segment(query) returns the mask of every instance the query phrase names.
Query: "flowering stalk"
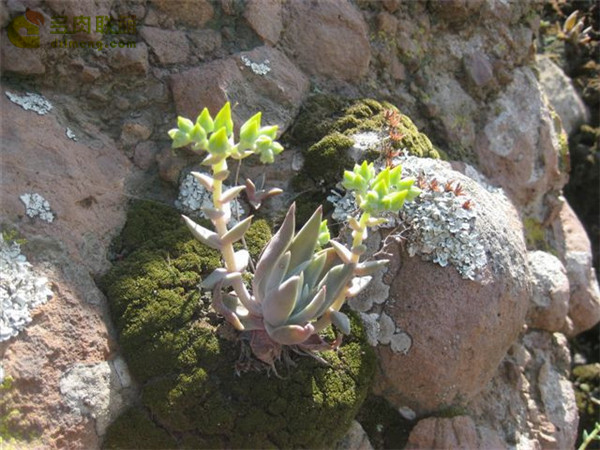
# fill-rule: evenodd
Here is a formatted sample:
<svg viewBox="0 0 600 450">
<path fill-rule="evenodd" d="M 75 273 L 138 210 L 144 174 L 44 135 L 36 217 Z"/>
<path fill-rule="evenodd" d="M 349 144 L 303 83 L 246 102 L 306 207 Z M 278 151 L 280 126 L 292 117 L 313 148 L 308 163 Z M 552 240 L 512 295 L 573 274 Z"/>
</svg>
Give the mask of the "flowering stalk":
<svg viewBox="0 0 600 450">
<path fill-rule="evenodd" d="M 360 257 L 364 252 L 368 228 L 386 221 L 380 215 L 387 211 L 397 212 L 405 200 L 414 198 L 420 192 L 412 187 L 413 180 L 400 180 L 400 168 L 386 169 L 376 176 L 373 165 L 365 163 L 344 174 L 345 188 L 354 190 L 362 213 L 359 220 L 351 219 L 350 224 L 353 230 L 353 243 L 350 249 L 330 238 L 326 220 L 322 220 L 322 207 L 318 208 L 299 232 L 295 232 L 295 203 L 291 206 L 280 228 L 263 251 L 252 278 L 252 293 L 248 292 L 242 277 L 249 263 L 248 250 L 235 251 L 232 244 L 243 239 L 253 217 L 248 217 L 229 229 L 227 225 L 231 217 L 231 203 L 245 188 L 252 204 L 257 208 L 263 199 L 280 192 L 276 190 L 264 191 L 248 179 L 245 186 L 237 186 L 224 190 L 223 182 L 229 175 L 227 158 L 241 159 L 257 153 L 263 163 L 271 163 L 283 149 L 275 140 L 277 127 L 260 127 L 260 112 L 248 120 L 240 129 L 240 140 L 235 144 L 229 102 L 213 119 L 205 108 L 194 123 L 184 118 L 178 118 L 178 128 L 169 131 L 174 147 L 191 145 L 192 150 L 208 152 L 202 163 L 211 167 L 212 175 L 195 172 L 191 173 L 213 196 L 213 205 L 202 210 L 213 223 L 214 232 L 183 216 L 194 237 L 204 244 L 221 252 L 224 264 L 203 280 L 202 287 L 213 290 L 213 307 L 238 330 L 251 334 L 250 343 L 255 356 L 271 365 L 279 356 L 282 346 L 293 346 L 298 350 L 309 352 L 333 348 L 336 344 L 327 343 L 317 334 L 331 324 L 346 335 L 350 332 L 350 319 L 340 311 L 346 298 L 356 295 L 368 284 L 373 273 L 389 261 L 383 260 L 360 263 Z M 329 242 L 331 246 L 321 250 Z"/>
</svg>

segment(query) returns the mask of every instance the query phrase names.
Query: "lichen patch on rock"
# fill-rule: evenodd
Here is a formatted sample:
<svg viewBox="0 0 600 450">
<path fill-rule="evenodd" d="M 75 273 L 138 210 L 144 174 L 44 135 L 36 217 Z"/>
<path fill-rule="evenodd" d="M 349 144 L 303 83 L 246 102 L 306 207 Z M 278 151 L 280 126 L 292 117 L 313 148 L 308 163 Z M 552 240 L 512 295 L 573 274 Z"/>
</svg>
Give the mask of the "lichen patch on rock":
<svg viewBox="0 0 600 450">
<path fill-rule="evenodd" d="M 15 336 L 32 320 L 31 310 L 52 298 L 53 293 L 48 284 L 47 278 L 36 274 L 26 258 L 21 252 L 20 245 L 15 242 L 7 242 L 0 233 L 0 262 L 2 266 L 2 277 L 0 281 L 0 301 L 2 312 L 0 319 L 0 342 Z"/>
</svg>

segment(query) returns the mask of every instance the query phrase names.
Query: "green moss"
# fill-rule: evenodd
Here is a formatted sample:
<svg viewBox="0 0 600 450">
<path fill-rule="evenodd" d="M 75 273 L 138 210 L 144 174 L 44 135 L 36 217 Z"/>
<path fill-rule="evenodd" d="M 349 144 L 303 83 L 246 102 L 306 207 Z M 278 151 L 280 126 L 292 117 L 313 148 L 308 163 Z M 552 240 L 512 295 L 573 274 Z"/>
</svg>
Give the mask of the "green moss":
<svg viewBox="0 0 600 450">
<path fill-rule="evenodd" d="M 125 225 L 119 237 L 113 245 L 116 251 L 120 253 L 124 251 L 129 252 L 135 249 L 145 242 L 151 237 L 162 231 L 178 229 L 181 221 L 179 214 L 173 208 L 158 202 L 145 200 L 134 202 L 130 210 L 136 214 L 129 214 Z"/>
<path fill-rule="evenodd" d="M 340 180 L 345 169 L 351 168 L 351 161 L 346 152 L 353 144 L 353 140 L 339 132 L 335 131 L 329 134 L 316 143 L 309 147 L 305 153 L 305 159 L 303 171 L 314 179 L 321 178 L 327 180 Z"/>
<path fill-rule="evenodd" d="M 399 132 L 404 136 L 400 142 L 400 146 L 407 149 L 410 154 L 420 157 L 426 157 L 436 159 L 440 159 L 440 152 L 434 148 L 432 143 L 426 135 L 418 131 L 418 129 L 410 119 L 406 116 L 401 114 L 400 119 Z"/>
<path fill-rule="evenodd" d="M 317 448 L 329 446 L 344 434 L 368 391 L 375 367 L 374 351 L 366 344 L 359 322 L 353 317 L 352 325 L 354 333 L 338 351 L 322 354 L 330 365 L 324 365 L 309 357 L 297 357 L 297 365 L 281 378 L 270 377 L 264 372 L 248 372 L 237 377 L 235 369 L 240 353 L 239 341 L 226 337 L 234 334 L 228 324 L 218 317 L 200 297 L 197 286 L 202 277 L 219 264 L 218 255 L 192 239 L 183 224 L 176 228 L 157 232 L 114 266 L 100 283 L 107 295 L 113 319 L 119 332 L 120 343 L 132 374 L 141 385 L 142 404 L 149 413 L 131 412 L 118 419 L 105 444 L 106 448 L 116 448 L 130 421 L 135 430 L 149 429 L 156 440 L 151 446 L 144 440 L 138 445 L 148 447 L 164 445 L 165 439 L 176 439 L 167 447 L 190 448 L 283 448 L 304 447 Z M 251 253 L 257 254 L 271 234 L 265 221 L 257 221 L 246 236 Z M 138 214 L 135 204 L 130 215 Z"/>
<path fill-rule="evenodd" d="M 38 443 L 41 432 L 37 427 L 34 419 L 28 416 L 15 407 L 13 396 L 16 391 L 16 382 L 12 377 L 7 376 L 0 385 L 0 448 L 4 449 L 32 447 L 35 447 Z"/>
<path fill-rule="evenodd" d="M 103 444 L 103 448 L 110 449 L 159 449 L 174 448 L 177 444 L 174 438 L 169 435 L 165 430 L 157 426 L 150 418 L 145 411 L 135 408 L 131 408 L 125 412 L 107 428 Z"/>
<path fill-rule="evenodd" d="M 545 251 L 557 256 L 556 250 L 550 246 L 546 237 L 546 229 L 542 223 L 533 218 L 525 218 L 523 222 L 525 234 L 526 245 L 528 250 L 540 250 Z"/>
</svg>

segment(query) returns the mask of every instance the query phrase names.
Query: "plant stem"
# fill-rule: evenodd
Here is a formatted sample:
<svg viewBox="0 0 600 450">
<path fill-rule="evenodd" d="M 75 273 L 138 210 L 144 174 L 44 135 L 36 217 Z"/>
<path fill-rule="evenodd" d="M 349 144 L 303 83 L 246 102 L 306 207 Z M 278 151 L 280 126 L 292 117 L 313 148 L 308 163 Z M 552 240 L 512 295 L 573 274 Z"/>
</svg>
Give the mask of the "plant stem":
<svg viewBox="0 0 600 450">
<path fill-rule="evenodd" d="M 233 246 L 230 242 L 229 244 L 224 244 L 221 250 L 227 271 L 230 272 L 235 272 L 235 259 Z M 213 204 L 216 210 L 223 211 L 223 205 L 220 199 L 222 195 L 222 190 L 223 184 L 221 180 L 214 179 L 213 192 Z M 227 221 L 225 217 L 221 217 L 214 220 L 214 223 L 217 234 L 221 237 L 227 233 Z M 212 166 L 213 171 L 213 175 L 222 171 L 227 170 L 227 164 L 225 158 L 221 162 Z"/>
</svg>

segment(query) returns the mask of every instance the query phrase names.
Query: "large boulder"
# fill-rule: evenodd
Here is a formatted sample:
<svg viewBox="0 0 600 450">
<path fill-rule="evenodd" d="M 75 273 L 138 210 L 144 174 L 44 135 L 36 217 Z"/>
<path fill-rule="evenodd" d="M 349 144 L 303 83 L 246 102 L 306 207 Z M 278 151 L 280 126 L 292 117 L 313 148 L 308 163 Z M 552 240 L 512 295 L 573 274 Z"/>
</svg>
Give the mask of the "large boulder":
<svg viewBox="0 0 600 450">
<path fill-rule="evenodd" d="M 504 447 L 533 448 L 574 448 L 577 436 L 578 416 L 573 387 L 569 379 L 571 359 L 567 340 L 563 334 L 543 331 L 530 331 L 523 336 L 511 347 L 494 377 L 480 394 L 468 404 L 467 410 L 476 423 L 479 434 L 494 435 L 500 438 Z"/>
<path fill-rule="evenodd" d="M 570 78 L 564 73 L 562 69 L 547 56 L 539 56 L 537 59 L 537 64 L 540 71 L 540 82 L 553 107 L 562 120 L 562 124 L 567 134 L 571 134 L 574 131 L 578 130 L 579 126 L 588 121 L 589 117 L 589 113 L 585 105 L 576 90 Z"/>
<path fill-rule="evenodd" d="M 18 236 L 27 240 L 21 249 L 32 265 L 31 270 L 48 278 L 54 297 L 31 312 L 32 321 L 21 333 L 1 344 L 4 385 L 0 409 L 14 412 L 3 418 L 3 437 L 17 436 L 26 441 L 37 438 L 39 445 L 49 448 L 96 448 L 106 426 L 124 404 L 131 381 L 124 375 L 123 384 L 117 374 L 127 371 L 116 362 L 114 340 L 105 321 L 104 298 L 96 286 L 93 277 L 108 267 L 107 252 L 114 231 L 123 224 L 125 217 L 124 181 L 131 167 L 112 139 L 88 123 L 80 128 L 70 122 L 72 129 L 65 126 L 65 109 L 60 98 L 25 95 L 10 89 L 11 103 L 3 85 L 0 107 L 4 113 L 1 134 L 1 172 L 3 232 L 5 226 L 18 229 Z M 83 114 L 71 103 L 70 114 Z"/>
<path fill-rule="evenodd" d="M 567 276 L 569 280 L 570 291 L 569 312 L 566 327 L 564 331 L 568 336 L 574 336 L 591 328 L 600 321 L 600 292 L 597 278 L 592 263 L 592 254 L 590 240 L 583 226 L 569 204 L 565 201 L 561 204 L 558 214 L 551 225 L 553 232 L 553 246 L 557 249 L 559 258 L 566 269 Z"/>
<path fill-rule="evenodd" d="M 282 40 L 288 53 L 306 73 L 351 82 L 359 81 L 368 72 L 371 56 L 371 51 L 369 41 L 369 29 L 360 12 L 347 0 L 327 0 L 316 2 L 305 0 L 300 0 L 287 3 Z"/>
<path fill-rule="evenodd" d="M 308 94 L 309 82 L 305 75 L 282 53 L 271 47 L 263 46 L 203 65 L 171 76 L 170 81 L 177 114 L 194 119 L 205 106 L 214 114 L 228 101 L 237 106 L 233 108 L 234 123 L 240 124 L 258 111 L 262 111 L 263 123 L 277 124 L 283 132 L 295 117 L 304 98 Z"/>
<path fill-rule="evenodd" d="M 567 165 L 568 147 L 559 121 L 551 109 L 540 85 L 531 69 L 527 68 L 519 68 L 514 71 L 512 81 L 496 100 L 490 104 L 486 114 L 485 123 L 477 138 L 475 148 L 482 170 L 491 180 L 504 188 L 512 200 L 519 205 L 529 207 L 534 213 L 538 212 L 544 196 L 547 192 L 561 189 L 567 181 Z"/>
<path fill-rule="evenodd" d="M 387 239 L 384 251 L 392 260 L 382 282 L 389 285 L 388 296 L 373 302 L 368 293 L 350 304 L 361 311 L 371 328 L 380 362 L 375 391 L 386 398 L 397 407 L 408 407 L 420 415 L 463 404 L 479 392 L 492 377 L 505 354 L 523 328 L 530 297 L 527 257 L 518 213 L 501 191 L 487 191 L 485 186 L 450 168 L 448 163 L 411 157 L 403 162 L 404 171 L 418 177 L 424 192 L 413 204 L 405 204 L 405 225 L 411 228 L 405 243 L 395 244 L 393 239 Z M 463 192 L 455 193 L 458 182 Z M 454 190 L 446 191 L 446 183 Z"/>
</svg>

